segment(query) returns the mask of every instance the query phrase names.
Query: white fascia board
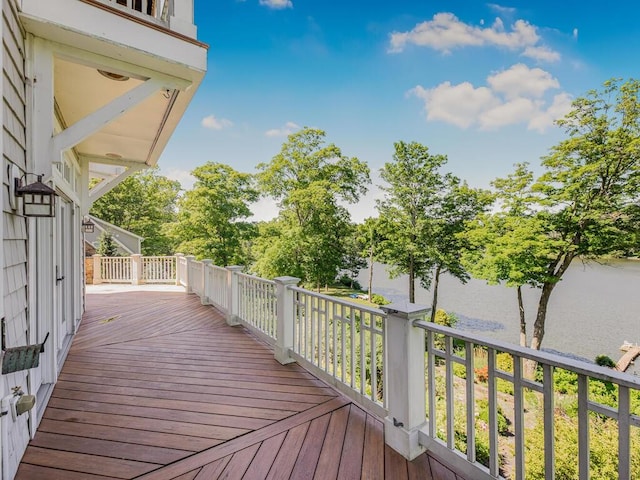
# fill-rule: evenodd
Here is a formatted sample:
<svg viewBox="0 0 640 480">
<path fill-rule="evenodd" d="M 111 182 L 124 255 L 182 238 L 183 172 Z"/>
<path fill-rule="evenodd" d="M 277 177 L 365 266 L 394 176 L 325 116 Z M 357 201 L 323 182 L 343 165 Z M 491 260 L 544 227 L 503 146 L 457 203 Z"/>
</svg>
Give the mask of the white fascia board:
<svg viewBox="0 0 640 480">
<path fill-rule="evenodd" d="M 135 234 L 127 230 L 110 223 L 104 220 L 89 214 L 89 218 L 97 225 L 103 229 L 108 228 L 141 240 L 144 240 L 144 237 Z"/>
<path fill-rule="evenodd" d="M 161 29 L 154 28 L 133 20 L 76 0 L 23 0 L 20 16 L 23 24 L 28 31 L 44 38 L 68 45 L 82 45 L 84 49 L 112 57 L 114 47 L 124 47 L 117 57 L 122 60 L 183 78 L 193 79 L 204 73 L 207 67 L 207 49 L 204 45 L 188 41 Z M 185 70 L 193 70 L 192 74 L 185 75 Z M 172 64 L 174 68 L 170 68 L 166 64 Z"/>
</svg>

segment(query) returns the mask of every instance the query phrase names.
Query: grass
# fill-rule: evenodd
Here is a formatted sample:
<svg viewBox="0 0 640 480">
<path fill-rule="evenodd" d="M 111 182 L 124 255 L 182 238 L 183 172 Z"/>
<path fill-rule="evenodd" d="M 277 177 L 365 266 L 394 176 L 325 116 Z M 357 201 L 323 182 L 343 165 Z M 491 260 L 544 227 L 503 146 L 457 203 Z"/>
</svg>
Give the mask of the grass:
<svg viewBox="0 0 640 480">
<path fill-rule="evenodd" d="M 359 290 L 353 289 L 339 285 L 335 286 L 329 286 L 329 288 L 323 289 L 321 293 L 334 297 L 344 299 L 350 302 L 363 305 L 374 308 L 379 308 L 379 306 L 367 300 L 356 298 L 351 297 L 350 295 L 359 295 L 366 294 L 366 292 Z"/>
</svg>

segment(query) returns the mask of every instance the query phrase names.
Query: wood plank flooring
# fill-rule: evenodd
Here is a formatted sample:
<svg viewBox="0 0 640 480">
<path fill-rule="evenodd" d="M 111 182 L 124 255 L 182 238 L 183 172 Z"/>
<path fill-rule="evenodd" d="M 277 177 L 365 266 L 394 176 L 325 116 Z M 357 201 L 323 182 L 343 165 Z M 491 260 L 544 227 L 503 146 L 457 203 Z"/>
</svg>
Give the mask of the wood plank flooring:
<svg viewBox="0 0 640 480">
<path fill-rule="evenodd" d="M 87 295 L 87 309 L 37 433 L 25 453 L 16 478 L 20 480 L 86 480 L 127 479 L 154 480 L 267 479 L 366 479 L 458 480 L 462 479 L 426 454 L 410 463 L 384 444 L 382 422 L 295 364 L 283 366 L 274 360 L 272 351 L 241 327 L 229 327 L 216 309 L 201 305 L 197 297 L 180 293 L 135 291 Z"/>
</svg>

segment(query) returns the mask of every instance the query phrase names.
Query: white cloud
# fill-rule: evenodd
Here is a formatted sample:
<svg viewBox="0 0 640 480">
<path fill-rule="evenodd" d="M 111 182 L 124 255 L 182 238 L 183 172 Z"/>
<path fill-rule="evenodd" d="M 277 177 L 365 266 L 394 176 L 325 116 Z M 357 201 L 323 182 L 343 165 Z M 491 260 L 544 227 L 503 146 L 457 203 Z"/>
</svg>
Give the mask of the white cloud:
<svg viewBox="0 0 640 480">
<path fill-rule="evenodd" d="M 574 39 L 578 39 L 578 35 L 579 33 L 578 28 L 574 28 L 572 34 Z"/>
<path fill-rule="evenodd" d="M 561 57 L 560 53 L 549 48 L 545 46 L 531 46 L 526 48 L 522 54 L 522 56 L 545 62 L 552 63 L 559 61 Z"/>
<path fill-rule="evenodd" d="M 480 26 L 475 26 L 462 22 L 453 13 L 443 12 L 433 16 L 432 20 L 427 21 L 417 24 L 412 30 L 404 32 L 394 32 L 390 34 L 390 45 L 388 51 L 392 53 L 402 52 L 407 45 L 412 45 L 428 47 L 446 54 L 456 48 L 469 47 L 498 47 L 520 52 L 537 60 L 556 61 L 560 58 L 558 53 L 546 47 L 539 44 L 541 39 L 537 32 L 537 27 L 523 20 L 518 20 L 507 30 L 502 20 L 498 17 L 491 26 L 485 27 L 483 19 Z"/>
<path fill-rule="evenodd" d="M 493 91 L 503 94 L 508 99 L 514 99 L 523 96 L 528 96 L 538 98 L 543 96 L 547 90 L 559 88 L 559 82 L 550 73 L 538 68 L 531 69 L 523 64 L 516 64 L 508 69 L 488 77 L 487 82 Z"/>
<path fill-rule="evenodd" d="M 490 3 L 486 5 L 497 13 L 503 15 L 512 15 L 516 13 L 516 9 L 512 7 L 508 7 L 499 5 L 497 4 Z"/>
<path fill-rule="evenodd" d="M 554 95 L 553 103 L 545 110 L 539 110 L 536 115 L 531 118 L 528 124 L 528 129 L 537 131 L 542 134 L 548 128 L 552 126 L 555 120 L 564 117 L 571 109 L 572 100 L 570 95 L 564 92 Z"/>
<path fill-rule="evenodd" d="M 532 116 L 536 114 L 537 107 L 533 100 L 526 98 L 516 98 L 502 103 L 491 109 L 482 112 L 478 119 L 479 126 L 484 129 L 496 129 L 504 126 L 528 121 Z"/>
<path fill-rule="evenodd" d="M 549 96 L 549 91 L 560 89 L 560 83 L 547 72 L 538 68 L 530 69 L 522 64 L 517 64 L 506 70 L 487 77 L 487 86 L 475 86 L 468 82 L 455 85 L 445 82 L 433 88 L 427 89 L 419 85 L 407 92 L 423 100 L 427 120 L 444 122 L 463 128 L 476 127 L 480 129 L 495 129 L 509 125 L 526 124 L 528 129 L 543 133 L 555 120 L 564 116 L 569 110 L 571 102 L 570 96 L 563 92 L 556 94 L 549 103 L 545 98 Z"/>
<path fill-rule="evenodd" d="M 301 127 L 293 122 L 287 122 L 283 127 L 275 129 L 271 129 L 265 132 L 265 135 L 269 137 L 285 137 L 293 133 Z"/>
<path fill-rule="evenodd" d="M 449 82 L 445 82 L 430 90 L 418 86 L 409 92 L 423 100 L 427 114 L 427 120 L 433 121 L 440 120 L 466 129 L 473 124 L 482 113 L 498 105 L 499 101 L 487 87 L 475 88 L 468 82 L 452 86 Z"/>
<path fill-rule="evenodd" d="M 250 205 L 250 209 L 253 215 L 247 220 L 257 222 L 262 221 L 268 221 L 273 219 L 277 217 L 279 212 L 278 202 L 273 199 L 269 197 L 262 197 L 256 202 Z"/>
<path fill-rule="evenodd" d="M 293 4 L 292 4 L 291 0 L 259 0 L 259 4 L 267 7 L 273 9 L 280 9 L 293 8 Z"/>
<path fill-rule="evenodd" d="M 184 190 L 188 190 L 192 189 L 195 182 L 195 178 L 191 175 L 190 171 L 175 168 L 171 168 L 162 173 L 163 175 L 170 179 L 179 181 L 181 185 Z"/>
<path fill-rule="evenodd" d="M 219 130 L 233 126 L 233 122 L 227 119 L 221 118 L 217 118 L 212 114 L 202 119 L 201 124 L 203 127 L 214 130 Z"/>
</svg>

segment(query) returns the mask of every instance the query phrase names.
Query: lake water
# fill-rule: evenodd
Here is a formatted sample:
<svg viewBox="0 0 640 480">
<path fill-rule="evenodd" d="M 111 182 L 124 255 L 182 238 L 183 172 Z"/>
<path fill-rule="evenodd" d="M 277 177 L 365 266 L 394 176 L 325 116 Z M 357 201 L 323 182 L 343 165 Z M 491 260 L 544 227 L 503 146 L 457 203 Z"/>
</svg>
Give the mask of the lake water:
<svg viewBox="0 0 640 480">
<path fill-rule="evenodd" d="M 606 264 L 574 262 L 554 290 L 550 299 L 543 343 L 543 350 L 559 352 L 591 361 L 599 354 L 605 354 L 617 361 L 623 353 L 619 349 L 625 340 L 634 343 L 640 343 L 640 260 L 618 260 Z M 519 321 L 516 290 L 502 286 L 492 286 L 481 280 L 471 279 L 465 286 L 447 274 L 440 281 L 438 307 L 457 314 L 459 318 L 458 328 L 514 343 L 519 342 Z M 408 279 L 406 275 L 390 280 L 384 265 L 376 264 L 374 268 L 373 291 L 393 301 L 408 300 Z M 524 288 L 523 292 L 530 340 L 539 296 L 539 290 Z M 431 292 L 420 287 L 417 281 L 416 288 L 416 303 L 431 305 Z M 365 290 L 368 284 L 368 270 L 363 270 L 358 279 Z M 640 374 L 640 361 L 636 359 L 636 364 L 627 371 Z"/>
</svg>

